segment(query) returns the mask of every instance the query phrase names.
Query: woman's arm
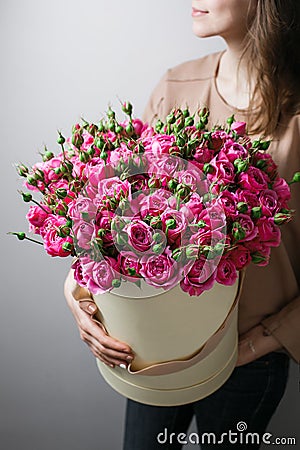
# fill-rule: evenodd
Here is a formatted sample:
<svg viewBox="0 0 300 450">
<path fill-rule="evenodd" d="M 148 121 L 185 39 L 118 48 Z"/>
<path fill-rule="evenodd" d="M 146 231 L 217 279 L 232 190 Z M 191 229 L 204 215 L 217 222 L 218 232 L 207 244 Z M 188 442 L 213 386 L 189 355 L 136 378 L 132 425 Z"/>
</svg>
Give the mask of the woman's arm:
<svg viewBox="0 0 300 450">
<path fill-rule="evenodd" d="M 78 286 L 73 276 L 72 270 L 71 269 L 64 283 L 64 292 L 67 303 L 76 321 L 80 334 L 81 338 L 89 347 L 94 356 L 98 358 L 103 362 L 111 367 L 123 365 L 127 366 L 129 362 L 131 362 L 134 356 L 132 350 L 128 345 L 113 338 L 108 335 L 101 326 L 94 321 L 91 316 L 97 311 L 97 306 L 92 300 L 87 290 L 86 291 L 86 297 L 81 299 L 80 301 L 76 300 L 72 294 Z"/>
</svg>

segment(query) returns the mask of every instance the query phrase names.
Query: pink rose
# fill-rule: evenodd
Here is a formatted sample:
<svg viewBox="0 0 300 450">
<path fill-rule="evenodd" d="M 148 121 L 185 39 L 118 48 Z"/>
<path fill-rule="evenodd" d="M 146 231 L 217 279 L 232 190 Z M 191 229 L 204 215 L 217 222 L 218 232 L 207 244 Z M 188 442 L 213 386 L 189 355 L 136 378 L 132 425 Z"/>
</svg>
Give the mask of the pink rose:
<svg viewBox="0 0 300 450">
<path fill-rule="evenodd" d="M 270 154 L 262 151 L 259 151 L 254 154 L 253 160 L 253 164 L 256 165 L 262 165 L 262 167 L 260 167 L 263 171 L 267 173 L 271 180 L 275 180 L 273 179 L 277 177 L 277 166 L 272 157 Z"/>
<path fill-rule="evenodd" d="M 73 240 L 71 236 L 60 236 L 60 227 L 64 227 L 66 224 L 66 218 L 61 216 L 56 216 L 50 213 L 48 217 L 44 222 L 43 227 L 40 229 L 40 233 L 43 239 L 44 243 L 44 247 L 47 253 L 53 257 L 57 256 L 61 257 L 65 257 L 70 255 L 73 249 Z M 70 249 L 66 249 L 65 244 L 69 244 Z"/>
<path fill-rule="evenodd" d="M 183 237 L 186 231 L 187 225 L 188 223 L 186 218 L 182 211 L 179 211 L 169 208 L 161 214 L 162 228 L 166 235 L 168 242 L 172 244 L 180 245 Z"/>
<path fill-rule="evenodd" d="M 132 278 L 135 279 L 140 278 L 140 272 L 141 266 L 140 259 L 137 255 L 132 252 L 121 252 L 118 256 L 118 261 L 120 268 L 121 273 L 132 279 Z"/>
<path fill-rule="evenodd" d="M 131 192 L 131 188 L 130 184 L 127 180 L 121 181 L 119 177 L 114 177 L 110 178 L 101 180 L 98 184 L 98 192 L 96 196 L 98 203 L 102 203 L 106 204 L 111 199 L 116 200 L 114 201 L 119 201 L 123 198 L 129 197 Z"/>
<path fill-rule="evenodd" d="M 235 217 L 233 225 L 233 233 L 237 228 L 238 232 L 240 230 L 244 236 L 237 239 L 239 242 L 243 242 L 251 240 L 255 238 L 258 232 L 257 228 L 254 224 L 252 220 L 249 215 L 245 214 L 239 214 Z M 239 226 L 236 225 L 238 224 Z M 235 234 L 234 237 L 236 236 Z"/>
<path fill-rule="evenodd" d="M 226 285 L 233 285 L 235 282 L 237 278 L 237 272 L 236 267 L 232 260 L 228 258 L 224 257 L 219 262 L 216 273 L 216 281 L 221 284 Z"/>
<path fill-rule="evenodd" d="M 243 245 L 237 245 L 236 247 L 231 250 L 227 253 L 226 252 L 226 257 L 232 261 L 238 271 L 248 266 L 251 261 L 251 257 L 249 249 Z"/>
<path fill-rule="evenodd" d="M 169 154 L 169 150 L 173 145 L 175 141 L 176 137 L 172 135 L 168 135 L 158 134 L 160 135 L 155 135 L 152 137 L 144 141 L 144 145 L 147 156 L 149 155 L 151 159 L 159 157 L 163 155 L 164 154 Z"/>
<path fill-rule="evenodd" d="M 29 229 L 32 232 L 39 234 L 39 230 L 43 225 L 48 216 L 51 212 L 50 208 L 46 205 L 43 205 L 43 208 L 40 207 L 36 205 L 35 205 L 30 206 L 30 207 L 26 217 L 30 224 Z"/>
<path fill-rule="evenodd" d="M 113 281 L 120 278 L 118 262 L 114 258 L 106 257 L 102 260 L 97 262 L 93 261 L 86 263 L 83 267 L 84 277 L 87 277 L 87 287 L 91 293 L 96 295 L 107 292 L 113 288 Z"/>
<path fill-rule="evenodd" d="M 212 288 L 214 284 L 216 276 L 216 271 L 212 264 L 202 256 L 195 261 L 192 267 L 188 273 L 183 279 L 180 284 L 182 291 L 189 293 L 190 296 L 199 296 L 203 292 Z"/>
<path fill-rule="evenodd" d="M 207 175 L 207 179 L 211 182 L 218 182 L 223 185 L 225 184 L 229 184 L 233 182 L 235 177 L 235 170 L 233 165 L 228 159 L 216 160 L 218 159 L 213 159 L 210 163 L 214 170 L 212 173 L 208 173 Z"/>
<path fill-rule="evenodd" d="M 250 166 L 246 172 L 242 172 L 239 177 L 239 182 L 240 186 L 247 190 L 249 190 L 254 193 L 256 194 L 260 191 L 263 190 L 268 189 L 268 185 L 269 179 L 267 175 L 262 171 L 256 167 Z"/>
<path fill-rule="evenodd" d="M 158 189 L 152 194 L 146 195 L 142 195 L 137 198 L 138 202 L 137 207 L 135 210 L 139 210 L 143 219 L 146 215 L 155 216 L 159 215 L 168 208 L 169 205 L 168 200 L 172 194 L 164 189 Z"/>
<path fill-rule="evenodd" d="M 247 204 L 249 209 L 259 206 L 259 203 L 257 195 L 253 192 L 250 192 L 246 190 L 240 189 L 239 188 L 236 192 L 237 198 L 237 202 L 243 202 Z"/>
<path fill-rule="evenodd" d="M 244 122 L 236 121 L 231 124 L 231 130 L 237 133 L 238 135 L 243 136 L 246 132 L 246 123 Z"/>
<path fill-rule="evenodd" d="M 166 290 L 171 288 L 178 284 L 179 280 L 179 272 L 176 261 L 172 258 L 171 253 L 167 248 L 165 252 L 159 255 L 154 254 L 150 255 L 146 255 L 141 258 L 141 266 L 140 273 L 145 280 L 147 284 L 152 285 L 150 286 L 160 287 Z"/>
<path fill-rule="evenodd" d="M 236 159 L 246 159 L 248 156 L 248 151 L 243 145 L 239 144 L 236 142 L 230 142 L 230 141 L 225 144 L 223 148 L 220 152 L 218 158 L 224 158 L 225 154 L 229 161 L 233 163 Z"/>
<path fill-rule="evenodd" d="M 276 247 L 279 246 L 281 237 L 281 233 L 279 227 L 275 225 L 273 217 L 262 217 L 262 218 L 258 220 L 257 224 L 259 236 L 261 241 L 265 244 L 272 247 Z"/>
<path fill-rule="evenodd" d="M 83 220 L 79 220 L 73 227 L 73 231 L 76 238 L 76 245 L 83 249 L 88 250 L 90 249 L 90 244 L 94 231 L 94 226 L 91 224 Z"/>
<path fill-rule="evenodd" d="M 140 220 L 134 220 L 126 225 L 123 230 L 128 236 L 128 244 L 135 250 L 139 252 L 145 252 L 149 251 L 153 244 L 152 231 L 154 230 L 148 225 Z"/>
<path fill-rule="evenodd" d="M 272 190 L 266 189 L 268 190 L 263 190 L 259 195 L 259 202 L 261 206 L 262 210 L 262 214 L 269 217 L 274 215 L 278 210 L 278 197 L 276 193 Z"/>
<path fill-rule="evenodd" d="M 286 207 L 288 201 L 290 200 L 291 196 L 290 188 L 286 181 L 282 178 L 278 178 L 273 184 L 272 188 L 276 193 L 278 197 L 278 200 L 280 204 L 280 209 Z"/>
<path fill-rule="evenodd" d="M 220 201 L 225 213 L 226 213 L 226 216 L 233 217 L 236 213 L 236 206 L 238 202 L 237 195 L 227 190 L 225 190 L 220 193 L 219 197 L 219 201 Z"/>
<path fill-rule="evenodd" d="M 83 214 L 86 221 L 88 216 L 91 220 L 95 217 L 97 209 L 93 202 L 90 198 L 82 197 L 84 196 L 80 196 L 75 200 L 71 202 L 70 203 L 68 209 L 68 213 L 71 219 L 72 218 L 76 224 L 76 220 L 81 220 L 83 216 Z"/>
</svg>

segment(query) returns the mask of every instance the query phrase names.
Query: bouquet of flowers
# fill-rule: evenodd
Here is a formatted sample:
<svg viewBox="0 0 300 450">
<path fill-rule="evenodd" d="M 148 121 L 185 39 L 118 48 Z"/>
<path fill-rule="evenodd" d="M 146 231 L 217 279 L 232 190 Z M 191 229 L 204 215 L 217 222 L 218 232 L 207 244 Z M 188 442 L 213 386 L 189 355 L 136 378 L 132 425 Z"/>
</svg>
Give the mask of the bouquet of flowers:
<svg viewBox="0 0 300 450">
<path fill-rule="evenodd" d="M 71 138 L 65 139 L 59 131 L 58 142 L 62 150 L 56 156 L 46 148 L 41 160 L 30 168 L 20 163 L 18 170 L 27 189 L 42 196 L 40 200 L 33 199 L 33 193 L 20 191 L 25 202 L 32 202 L 27 215 L 30 231 L 40 236 L 45 250 L 51 256 L 65 257 L 70 255 L 77 257 L 73 265 L 75 278 L 79 285 L 88 288 L 91 293 L 98 294 L 120 287 L 122 282 L 132 282 L 138 285 L 142 279 L 149 285 L 167 290 L 179 283 L 183 291 L 195 296 L 212 287 L 215 282 L 230 286 L 236 281 L 237 273 L 251 262 L 263 266 L 268 264 L 271 248 L 280 244 L 280 225 L 290 220 L 293 212 L 287 207 L 290 194 L 289 184 L 300 180 L 298 172 L 290 183 L 279 177 L 275 163 L 267 152 L 270 142 L 259 139 L 252 141 L 246 133 L 246 124 L 230 117 L 225 125 L 207 129 L 209 110 L 202 109 L 192 116 L 188 110 L 173 109 L 164 122 L 158 120 L 154 128 L 132 117 L 132 105 L 126 101 L 121 107 L 127 117 L 121 122 L 117 120 L 115 112 L 109 107 L 107 114 L 98 124 L 90 123 L 85 120 L 73 126 Z M 21 233 L 14 233 L 21 239 L 35 240 Z"/>
</svg>

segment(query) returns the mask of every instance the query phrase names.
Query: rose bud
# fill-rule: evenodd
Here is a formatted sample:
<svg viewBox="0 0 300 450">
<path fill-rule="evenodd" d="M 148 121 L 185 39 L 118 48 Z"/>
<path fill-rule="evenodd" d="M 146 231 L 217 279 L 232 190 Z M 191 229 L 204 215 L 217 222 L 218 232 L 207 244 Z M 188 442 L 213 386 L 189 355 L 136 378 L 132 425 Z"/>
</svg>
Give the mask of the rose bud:
<svg viewBox="0 0 300 450">
<path fill-rule="evenodd" d="M 186 109 L 182 111 L 183 116 L 186 118 L 190 116 L 190 113 L 187 107 Z"/>
<path fill-rule="evenodd" d="M 293 177 L 290 183 L 288 184 L 291 184 L 295 183 L 300 182 L 300 172 L 296 172 L 293 176 Z"/>
<path fill-rule="evenodd" d="M 231 130 L 238 134 L 239 136 L 243 136 L 246 132 L 246 124 L 245 122 L 235 121 L 231 123 Z"/>
<path fill-rule="evenodd" d="M 198 257 L 199 251 L 199 246 L 195 245 L 190 245 L 186 247 L 186 255 L 188 259 L 193 259 Z"/>
<path fill-rule="evenodd" d="M 105 127 L 104 122 L 103 124 L 103 120 L 102 119 L 99 123 L 98 127 L 98 131 L 101 133 L 104 132 L 106 128 Z"/>
<path fill-rule="evenodd" d="M 159 254 L 161 254 L 164 250 L 165 246 L 164 243 L 159 243 L 161 244 L 157 244 L 153 245 L 152 249 L 154 253 Z"/>
<path fill-rule="evenodd" d="M 246 233 L 242 227 L 239 222 L 234 222 L 232 228 L 232 234 L 235 240 L 237 241 L 245 238 L 246 234 Z"/>
<path fill-rule="evenodd" d="M 173 113 L 172 111 L 168 116 L 167 114 L 166 121 L 168 124 L 172 124 L 174 123 L 176 119 Z"/>
<path fill-rule="evenodd" d="M 165 125 L 163 123 L 160 119 L 156 122 L 155 127 L 155 131 L 158 133 L 160 133 L 163 126 Z"/>
<path fill-rule="evenodd" d="M 237 210 L 242 213 L 246 213 L 248 211 L 248 207 L 247 203 L 243 202 L 238 202 L 237 206 Z"/>
<path fill-rule="evenodd" d="M 17 168 L 19 175 L 23 177 L 26 177 L 29 172 L 29 170 L 26 166 L 22 164 L 21 166 L 20 164 Z"/>
<path fill-rule="evenodd" d="M 161 218 L 158 216 L 154 216 L 156 217 L 152 217 L 150 221 L 150 226 L 153 228 L 161 228 L 162 222 L 161 223 Z"/>
<path fill-rule="evenodd" d="M 33 198 L 31 194 L 27 193 L 21 192 L 22 196 L 24 202 L 30 202 L 32 199 Z"/>
<path fill-rule="evenodd" d="M 44 162 L 51 160 L 54 156 L 54 154 L 50 151 L 47 150 L 43 155 L 42 159 L 43 159 Z"/>
<path fill-rule="evenodd" d="M 154 233 L 154 235 L 152 237 L 154 242 L 159 243 L 161 243 L 163 240 L 163 236 L 159 233 Z"/>
<path fill-rule="evenodd" d="M 227 122 L 227 123 L 231 128 L 232 123 L 236 120 L 235 119 L 234 115 L 233 115 L 229 117 L 226 122 Z"/>
<path fill-rule="evenodd" d="M 79 132 L 77 132 L 73 134 L 72 139 L 72 143 L 76 148 L 80 149 L 80 148 L 84 141 L 83 138 Z"/>
<path fill-rule="evenodd" d="M 114 120 L 109 120 L 107 126 L 110 131 L 115 132 L 116 126 L 116 124 Z"/>
<path fill-rule="evenodd" d="M 58 140 L 57 138 L 57 143 L 61 145 L 63 145 L 65 143 L 65 139 L 61 133 L 62 132 L 58 131 L 59 135 Z"/>
<path fill-rule="evenodd" d="M 126 133 L 131 136 L 134 132 L 134 128 L 131 122 L 126 126 Z"/>
<path fill-rule="evenodd" d="M 113 278 L 112 283 L 113 288 L 119 288 L 121 285 L 121 280 L 119 279 L 114 279 Z"/>
<path fill-rule="evenodd" d="M 28 175 L 27 178 L 27 183 L 30 185 L 36 186 L 37 184 L 37 182 L 34 176 L 30 175 Z"/>
<path fill-rule="evenodd" d="M 58 198 L 63 199 L 67 196 L 67 190 L 63 188 L 58 188 L 56 191 L 56 193 L 58 197 Z"/>
<path fill-rule="evenodd" d="M 177 248 L 173 250 L 172 253 L 172 258 L 176 261 L 180 259 L 181 258 L 183 254 L 182 249 L 178 248 Z"/>
<path fill-rule="evenodd" d="M 249 164 L 248 165 L 248 161 L 237 158 L 234 162 L 234 166 L 236 167 L 237 171 L 237 173 L 245 172 L 248 168 Z"/>
<path fill-rule="evenodd" d="M 115 118 L 115 113 L 110 106 L 109 106 L 108 110 L 106 114 L 108 118 L 113 119 Z"/>
<path fill-rule="evenodd" d="M 88 127 L 88 131 L 94 138 L 96 134 L 96 133 L 98 130 L 98 128 L 96 124 L 90 124 Z"/>
<path fill-rule="evenodd" d="M 122 111 L 126 114 L 130 116 L 132 115 L 133 107 L 131 103 L 127 101 L 122 104 Z"/>
<path fill-rule="evenodd" d="M 176 227 L 176 220 L 172 218 L 168 219 L 167 219 L 165 223 L 166 223 L 166 229 L 175 229 Z"/>
<path fill-rule="evenodd" d="M 66 252 L 71 252 L 73 249 L 73 245 L 69 242 L 64 242 L 62 245 L 62 249 Z"/>
<path fill-rule="evenodd" d="M 274 223 L 277 225 L 281 225 L 290 221 L 292 217 L 292 215 L 288 213 L 277 213 L 274 217 Z"/>
<path fill-rule="evenodd" d="M 204 174 L 213 173 L 214 169 L 212 165 L 208 163 L 205 163 L 203 167 L 203 172 L 206 173 Z"/>
<path fill-rule="evenodd" d="M 178 183 L 175 179 L 171 179 L 168 183 L 168 185 L 169 189 L 173 190 L 177 188 Z"/>
<path fill-rule="evenodd" d="M 257 207 L 253 207 L 251 210 L 251 214 L 252 218 L 257 219 L 259 219 L 262 215 L 262 210 L 261 206 Z"/>
<path fill-rule="evenodd" d="M 185 127 L 193 126 L 194 124 L 194 118 L 192 117 L 186 117 L 185 122 Z"/>
</svg>

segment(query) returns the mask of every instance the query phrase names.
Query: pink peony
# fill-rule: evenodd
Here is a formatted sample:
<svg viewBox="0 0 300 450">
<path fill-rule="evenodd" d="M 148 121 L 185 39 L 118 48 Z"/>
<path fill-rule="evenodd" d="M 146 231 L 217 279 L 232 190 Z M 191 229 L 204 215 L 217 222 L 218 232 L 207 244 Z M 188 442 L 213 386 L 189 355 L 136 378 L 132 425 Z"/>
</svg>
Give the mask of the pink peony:
<svg viewBox="0 0 300 450">
<path fill-rule="evenodd" d="M 260 239 L 263 243 L 267 245 L 272 247 L 276 247 L 279 246 L 281 237 L 281 233 L 279 227 L 275 225 L 273 217 L 262 217 L 257 223 L 258 231 Z"/>
<path fill-rule="evenodd" d="M 263 190 L 259 195 L 259 202 L 261 206 L 262 210 L 262 214 L 266 216 L 274 216 L 274 215 L 278 210 L 278 198 L 277 194 L 273 190 L 267 189 L 268 190 Z"/>
<path fill-rule="evenodd" d="M 140 220 L 134 220 L 126 225 L 123 230 L 128 236 L 128 243 L 133 250 L 140 252 L 145 252 L 149 251 L 153 244 L 153 240 L 152 235 L 153 229 L 148 225 L 144 222 Z"/>
<path fill-rule="evenodd" d="M 66 217 L 56 216 L 52 214 L 49 214 L 48 218 L 45 220 L 40 232 L 44 242 L 44 248 L 48 254 L 54 257 L 56 256 L 63 257 L 69 256 L 72 252 L 73 248 L 73 240 L 71 236 L 62 236 L 60 232 L 60 227 L 64 227 L 66 224 Z M 66 249 L 63 244 L 69 244 L 70 249 Z"/>
<path fill-rule="evenodd" d="M 119 268 L 118 262 L 113 258 L 109 257 L 106 257 L 102 260 L 97 262 L 91 260 L 83 265 L 83 272 L 84 276 L 87 280 L 87 287 L 91 293 L 97 295 L 108 291 L 113 288 L 113 280 L 117 280 L 120 279 Z"/>
<path fill-rule="evenodd" d="M 269 179 L 267 175 L 262 171 L 256 167 L 250 166 L 246 172 L 242 172 L 239 177 L 239 182 L 240 186 L 249 191 L 257 194 L 259 191 L 263 190 L 268 189 L 268 185 Z"/>
<path fill-rule="evenodd" d="M 178 246 L 181 244 L 183 236 L 185 234 L 188 222 L 185 216 L 182 211 L 179 211 L 169 208 L 161 214 L 162 228 L 166 235 L 167 239 L 170 244 L 174 244 L 174 243 Z"/>
<path fill-rule="evenodd" d="M 243 245 L 237 245 L 237 246 L 228 252 L 226 253 L 226 257 L 232 261 L 238 271 L 248 266 L 251 261 L 251 257 L 249 249 Z"/>
</svg>

